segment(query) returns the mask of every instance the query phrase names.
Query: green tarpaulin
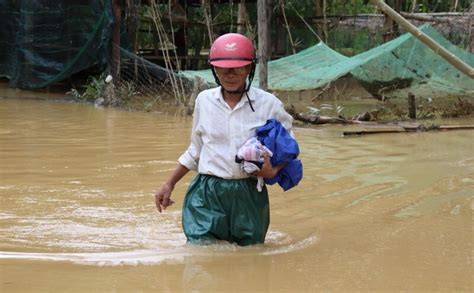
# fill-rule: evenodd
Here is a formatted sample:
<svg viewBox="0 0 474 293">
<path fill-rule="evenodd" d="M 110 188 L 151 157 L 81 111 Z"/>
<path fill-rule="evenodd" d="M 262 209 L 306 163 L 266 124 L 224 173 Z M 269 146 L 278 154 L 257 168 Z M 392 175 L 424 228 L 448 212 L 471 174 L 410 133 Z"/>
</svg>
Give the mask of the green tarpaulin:
<svg viewBox="0 0 474 293">
<path fill-rule="evenodd" d="M 474 80 L 458 70 L 420 41 L 411 34 L 407 33 L 398 38 L 353 57 L 348 57 L 338 53 L 322 43 L 306 49 L 298 53 L 268 63 L 268 89 L 273 90 L 286 91 L 307 90 L 319 88 L 345 75 L 350 74 L 375 96 L 406 96 L 407 92 L 423 96 L 442 96 L 451 95 L 474 96 Z M 474 55 L 459 48 L 447 40 L 429 25 L 423 25 L 420 29 L 458 57 L 474 67 Z M 199 77 L 210 83 L 214 83 L 214 78 L 210 70 L 186 71 L 181 73 L 187 78 Z M 252 85 L 258 86 L 258 75 Z"/>
</svg>

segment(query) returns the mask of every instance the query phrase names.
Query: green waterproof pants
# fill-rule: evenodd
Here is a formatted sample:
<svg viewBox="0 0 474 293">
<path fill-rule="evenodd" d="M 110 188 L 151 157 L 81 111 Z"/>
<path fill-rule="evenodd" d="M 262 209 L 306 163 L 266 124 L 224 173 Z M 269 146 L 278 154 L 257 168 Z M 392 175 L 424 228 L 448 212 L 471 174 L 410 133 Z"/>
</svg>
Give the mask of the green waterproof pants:
<svg viewBox="0 0 474 293">
<path fill-rule="evenodd" d="M 184 232 L 189 242 L 194 243 L 208 243 L 214 240 L 224 240 L 241 245 L 247 245 L 263 243 L 268 229 L 270 219 L 268 193 L 266 187 L 259 193 L 256 188 L 257 180 L 252 178 L 240 179 L 225 179 L 208 175 L 199 174 L 193 180 L 188 189 L 183 205 L 182 221 Z"/>
</svg>

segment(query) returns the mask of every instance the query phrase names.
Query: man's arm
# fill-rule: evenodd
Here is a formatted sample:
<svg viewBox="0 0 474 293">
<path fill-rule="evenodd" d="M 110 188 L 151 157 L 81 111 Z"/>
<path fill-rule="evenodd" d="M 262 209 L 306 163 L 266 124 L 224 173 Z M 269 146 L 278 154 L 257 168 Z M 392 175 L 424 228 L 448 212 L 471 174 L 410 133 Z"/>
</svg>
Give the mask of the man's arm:
<svg viewBox="0 0 474 293">
<path fill-rule="evenodd" d="M 178 164 L 174 171 L 173 171 L 169 177 L 163 184 L 160 189 L 156 192 L 155 197 L 155 202 L 157 209 L 160 213 L 169 206 L 175 202 L 171 199 L 171 195 L 176 183 L 180 181 L 189 171 L 189 169 L 182 165 Z"/>
</svg>

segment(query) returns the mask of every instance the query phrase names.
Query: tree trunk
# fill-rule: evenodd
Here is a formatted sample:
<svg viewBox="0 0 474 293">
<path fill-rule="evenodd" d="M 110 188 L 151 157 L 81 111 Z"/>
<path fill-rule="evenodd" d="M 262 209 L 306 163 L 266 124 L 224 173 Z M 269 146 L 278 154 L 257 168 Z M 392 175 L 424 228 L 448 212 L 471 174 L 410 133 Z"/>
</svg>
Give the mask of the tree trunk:
<svg viewBox="0 0 474 293">
<path fill-rule="evenodd" d="M 417 4 L 417 0 L 412 0 L 411 14 L 412 13 L 414 13 L 418 10 L 417 7 L 418 9 Z"/>
<path fill-rule="evenodd" d="M 315 16 L 318 17 L 322 16 L 323 12 L 322 14 L 322 9 L 321 0 L 315 0 Z"/>
<path fill-rule="evenodd" d="M 112 0 L 112 8 L 115 20 L 112 35 L 112 41 L 111 48 L 112 52 L 111 72 L 113 79 L 114 85 L 118 86 L 120 79 L 120 36 L 121 14 L 121 5 L 120 0 Z"/>
<path fill-rule="evenodd" d="M 393 20 L 385 14 L 384 13 L 385 19 L 383 27 L 383 40 L 384 42 L 388 42 L 393 39 L 394 34 L 393 29 Z"/>
<path fill-rule="evenodd" d="M 324 24 L 326 20 L 323 16 L 324 14 L 323 9 L 323 5 L 322 0 L 315 0 L 315 16 L 317 20 L 320 20 L 322 16 L 323 18 L 323 23 L 322 23 L 319 21 L 317 21 L 317 29 L 318 33 L 324 36 L 325 36 L 325 28 Z"/>
<path fill-rule="evenodd" d="M 267 90 L 268 86 L 268 73 L 267 69 L 268 51 L 268 41 L 269 43 L 268 31 L 267 0 L 257 0 L 258 20 L 258 35 L 259 69 L 259 87 L 264 90 Z"/>
<path fill-rule="evenodd" d="M 127 35 L 131 44 L 133 48 L 133 52 L 136 52 L 138 46 L 137 42 L 139 26 L 140 19 L 139 15 L 140 3 L 135 0 L 126 0 L 125 3 L 126 4 L 125 11 L 125 23 L 126 27 Z"/>
<path fill-rule="evenodd" d="M 393 0 L 394 6 L 393 4 L 393 9 L 399 14 L 402 9 L 403 0 Z M 396 37 L 400 35 L 399 27 L 397 22 L 395 22 L 394 21 L 393 26 L 394 37 Z"/>
<path fill-rule="evenodd" d="M 387 42 L 395 38 L 399 33 L 399 31 L 397 23 L 392 20 L 389 16 L 385 15 L 385 20 L 383 28 L 384 34 L 383 32 L 383 36 L 384 42 Z M 400 0 L 393 0 L 393 6 L 395 11 L 399 12 L 401 7 L 402 1 Z"/>
<path fill-rule="evenodd" d="M 241 0 L 239 4 L 238 5 L 238 9 L 237 28 L 237 33 L 244 34 L 246 30 L 246 25 L 245 25 L 247 21 L 247 13 L 245 4 L 245 0 Z"/>
<path fill-rule="evenodd" d="M 327 0 L 323 0 L 323 6 L 322 10 L 323 16 L 323 30 L 324 40 L 327 44 L 328 40 L 328 30 L 326 14 L 327 6 Z"/>
</svg>

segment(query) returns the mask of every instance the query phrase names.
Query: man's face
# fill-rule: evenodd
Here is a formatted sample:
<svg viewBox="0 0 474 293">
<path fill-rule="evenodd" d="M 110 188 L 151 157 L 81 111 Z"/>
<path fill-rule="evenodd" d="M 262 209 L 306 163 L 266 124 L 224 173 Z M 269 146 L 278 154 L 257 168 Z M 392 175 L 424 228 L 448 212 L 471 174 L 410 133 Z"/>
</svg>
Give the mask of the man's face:
<svg viewBox="0 0 474 293">
<path fill-rule="evenodd" d="M 220 82 L 224 89 L 228 91 L 235 91 L 244 90 L 246 83 L 246 79 L 251 69 L 251 64 L 242 67 L 232 68 L 227 68 L 215 67 L 216 72 L 218 76 Z"/>
</svg>

